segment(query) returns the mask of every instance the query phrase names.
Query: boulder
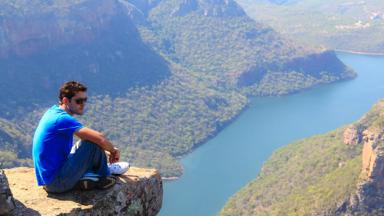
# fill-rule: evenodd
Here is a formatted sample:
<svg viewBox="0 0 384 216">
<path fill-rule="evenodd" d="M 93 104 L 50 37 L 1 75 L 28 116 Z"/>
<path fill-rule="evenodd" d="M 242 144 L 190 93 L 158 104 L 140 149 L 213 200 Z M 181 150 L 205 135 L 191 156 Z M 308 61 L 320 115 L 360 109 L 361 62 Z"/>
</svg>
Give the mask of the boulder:
<svg viewBox="0 0 384 216">
<path fill-rule="evenodd" d="M 73 191 L 61 194 L 48 194 L 42 187 L 38 187 L 35 178 L 34 169 L 21 167 L 12 169 L 5 170 L 17 207 L 13 212 L 13 215 L 72 215 L 144 215 L 146 216 L 155 215 L 161 210 L 163 190 L 161 177 L 157 171 L 153 169 L 146 169 L 131 167 L 128 172 L 123 175 L 118 176 L 118 182 L 112 188 L 105 190 L 77 191 Z"/>
</svg>

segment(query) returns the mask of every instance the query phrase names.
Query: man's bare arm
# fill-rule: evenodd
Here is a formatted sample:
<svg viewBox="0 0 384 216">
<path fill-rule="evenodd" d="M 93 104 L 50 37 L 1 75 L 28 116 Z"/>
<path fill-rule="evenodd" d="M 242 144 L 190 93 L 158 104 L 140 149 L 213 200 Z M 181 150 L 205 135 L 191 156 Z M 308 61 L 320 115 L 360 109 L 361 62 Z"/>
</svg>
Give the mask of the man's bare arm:
<svg viewBox="0 0 384 216">
<path fill-rule="evenodd" d="M 82 140 L 87 140 L 92 142 L 96 144 L 102 148 L 102 149 L 107 151 L 111 154 L 110 157 L 110 161 L 111 163 L 116 162 L 119 160 L 120 154 L 119 150 L 113 146 L 113 144 L 101 133 L 95 130 L 85 127 L 82 128 L 75 132 L 75 135 L 81 139 Z"/>
</svg>

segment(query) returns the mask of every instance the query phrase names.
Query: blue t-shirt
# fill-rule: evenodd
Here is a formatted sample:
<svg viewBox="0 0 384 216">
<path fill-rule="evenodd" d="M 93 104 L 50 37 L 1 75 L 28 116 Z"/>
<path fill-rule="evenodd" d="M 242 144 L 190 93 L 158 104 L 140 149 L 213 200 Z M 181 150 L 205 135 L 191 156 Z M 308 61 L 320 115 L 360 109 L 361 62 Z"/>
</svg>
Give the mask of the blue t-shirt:
<svg viewBox="0 0 384 216">
<path fill-rule="evenodd" d="M 66 160 L 69 154 L 73 144 L 73 133 L 83 127 L 78 121 L 58 106 L 54 104 L 43 116 L 35 132 L 33 142 L 33 157 L 36 177 L 39 186 L 51 183 Z"/>
</svg>

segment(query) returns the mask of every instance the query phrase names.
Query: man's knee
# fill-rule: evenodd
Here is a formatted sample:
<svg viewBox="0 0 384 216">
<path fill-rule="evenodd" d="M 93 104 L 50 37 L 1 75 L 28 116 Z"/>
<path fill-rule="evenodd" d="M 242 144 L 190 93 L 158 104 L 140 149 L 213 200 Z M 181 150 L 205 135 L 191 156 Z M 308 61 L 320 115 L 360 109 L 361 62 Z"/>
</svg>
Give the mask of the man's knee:
<svg viewBox="0 0 384 216">
<path fill-rule="evenodd" d="M 90 141 L 84 140 L 78 140 L 73 146 L 71 150 L 70 154 L 75 154 L 77 152 L 85 152 L 83 151 L 89 152 L 93 152 L 102 151 L 100 147 L 96 144 Z"/>
<path fill-rule="evenodd" d="M 97 149 L 95 150 L 100 151 L 102 150 L 96 143 L 86 140 L 81 140 L 76 143 L 77 144 L 80 146 L 78 148 L 82 147 L 92 149 Z"/>
</svg>

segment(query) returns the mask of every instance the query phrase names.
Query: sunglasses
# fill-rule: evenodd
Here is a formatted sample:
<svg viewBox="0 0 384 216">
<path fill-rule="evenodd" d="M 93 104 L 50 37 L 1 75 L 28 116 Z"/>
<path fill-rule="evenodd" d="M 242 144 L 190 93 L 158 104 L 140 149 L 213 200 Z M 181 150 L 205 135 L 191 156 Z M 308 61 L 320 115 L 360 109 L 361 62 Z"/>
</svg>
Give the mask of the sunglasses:
<svg viewBox="0 0 384 216">
<path fill-rule="evenodd" d="M 81 105 L 87 102 L 87 98 L 78 98 L 74 100 L 76 104 Z"/>
</svg>

